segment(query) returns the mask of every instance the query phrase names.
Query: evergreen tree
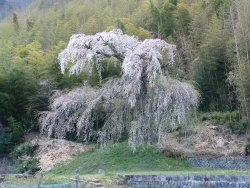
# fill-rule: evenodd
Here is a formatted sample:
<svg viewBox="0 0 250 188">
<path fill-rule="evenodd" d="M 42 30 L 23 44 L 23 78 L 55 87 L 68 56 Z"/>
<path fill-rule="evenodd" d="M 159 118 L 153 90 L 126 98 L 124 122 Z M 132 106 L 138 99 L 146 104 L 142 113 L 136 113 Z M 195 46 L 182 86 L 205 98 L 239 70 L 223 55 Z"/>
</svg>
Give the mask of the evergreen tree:
<svg viewBox="0 0 250 188">
<path fill-rule="evenodd" d="M 12 17 L 13 21 L 13 25 L 16 33 L 18 33 L 20 28 L 19 29 L 19 24 L 18 17 L 16 13 L 13 13 L 13 19 Z"/>
<path fill-rule="evenodd" d="M 165 1 L 164 3 L 157 6 L 154 5 L 152 1 L 150 1 L 150 12 L 152 17 L 149 26 L 149 30 L 156 32 L 157 32 L 159 37 L 162 38 L 166 39 L 170 36 L 173 36 L 174 32 L 176 28 L 176 9 L 177 9 L 176 5 L 168 1 Z"/>
</svg>

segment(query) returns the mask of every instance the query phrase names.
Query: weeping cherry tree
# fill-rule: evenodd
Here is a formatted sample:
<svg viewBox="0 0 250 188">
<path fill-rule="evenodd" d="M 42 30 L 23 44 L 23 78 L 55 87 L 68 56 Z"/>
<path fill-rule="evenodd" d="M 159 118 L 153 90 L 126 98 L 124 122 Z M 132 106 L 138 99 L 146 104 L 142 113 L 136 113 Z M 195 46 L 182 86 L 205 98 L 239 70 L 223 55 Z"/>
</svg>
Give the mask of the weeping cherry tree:
<svg viewBox="0 0 250 188">
<path fill-rule="evenodd" d="M 80 137 L 87 141 L 94 136 L 98 137 L 98 141 L 104 145 L 110 142 L 117 142 L 127 134 L 128 142 L 134 150 L 137 144 L 147 143 L 148 144 L 164 141 L 167 132 L 174 130 L 179 126 L 186 126 L 191 112 L 197 108 L 199 95 L 195 89 L 190 85 L 171 78 L 163 71 L 169 66 L 173 66 L 174 62 L 175 46 L 167 43 L 159 39 L 147 39 L 142 42 L 131 36 L 123 34 L 121 30 L 117 29 L 109 32 L 102 32 L 95 35 L 90 35 L 78 34 L 71 37 L 66 49 L 59 54 L 59 61 L 62 73 L 69 69 L 70 74 L 79 74 L 83 72 L 92 74 L 93 66 L 95 66 L 98 72 L 100 80 L 102 79 L 103 63 L 104 58 L 108 58 L 112 61 L 121 63 L 122 75 L 120 78 L 111 78 L 102 83 L 102 87 L 98 88 L 92 88 L 86 83 L 81 87 L 68 91 L 56 91 L 51 100 L 50 107 L 50 111 L 42 112 L 40 117 L 42 132 L 47 133 L 51 137 L 64 138 L 68 132 L 76 132 L 78 137 Z M 100 109 L 106 114 L 102 125 L 98 130 L 94 126 L 96 119 L 95 115 Z"/>
</svg>

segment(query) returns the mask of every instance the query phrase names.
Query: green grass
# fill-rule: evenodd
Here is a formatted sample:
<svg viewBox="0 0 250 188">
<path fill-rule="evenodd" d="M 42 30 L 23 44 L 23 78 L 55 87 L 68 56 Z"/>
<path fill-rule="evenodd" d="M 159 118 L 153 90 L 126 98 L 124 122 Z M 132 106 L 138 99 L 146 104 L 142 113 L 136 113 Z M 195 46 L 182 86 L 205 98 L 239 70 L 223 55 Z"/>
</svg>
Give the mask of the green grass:
<svg viewBox="0 0 250 188">
<path fill-rule="evenodd" d="M 51 173 L 59 175 L 64 174 L 72 174 L 77 167 L 82 174 L 94 174 L 98 173 L 98 169 L 103 169 L 107 173 L 112 173 L 116 172 L 119 173 L 123 172 L 140 171 L 155 171 L 178 170 L 185 170 L 190 169 L 189 164 L 185 161 L 178 161 L 174 159 L 165 157 L 161 150 L 153 146 L 145 146 L 139 147 L 134 153 L 130 148 L 127 143 L 121 143 L 117 144 L 111 145 L 104 148 L 98 149 L 81 154 L 76 155 L 73 161 L 68 164 L 62 164 L 54 169 Z"/>
</svg>

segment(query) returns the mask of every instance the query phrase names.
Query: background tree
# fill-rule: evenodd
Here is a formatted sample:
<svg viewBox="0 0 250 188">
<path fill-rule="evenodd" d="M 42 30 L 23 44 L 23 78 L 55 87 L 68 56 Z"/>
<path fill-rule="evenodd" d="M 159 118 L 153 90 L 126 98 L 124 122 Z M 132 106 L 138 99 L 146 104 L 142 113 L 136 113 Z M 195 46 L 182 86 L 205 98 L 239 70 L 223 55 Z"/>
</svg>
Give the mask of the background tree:
<svg viewBox="0 0 250 188">
<path fill-rule="evenodd" d="M 190 74 L 189 73 L 190 68 L 192 60 L 192 51 L 191 44 L 189 38 L 190 24 L 192 20 L 188 9 L 187 5 L 183 3 L 179 3 L 177 7 L 177 17 L 176 26 L 177 26 L 175 34 L 176 35 L 176 39 L 175 41 L 177 46 L 178 58 L 180 66 L 186 75 Z"/>
<path fill-rule="evenodd" d="M 18 17 L 16 13 L 13 13 L 13 26 L 16 33 L 20 32 L 19 31 L 19 24 Z"/>
<path fill-rule="evenodd" d="M 250 17 L 249 11 L 250 9 L 250 5 L 249 1 L 243 1 L 238 2 L 236 1 L 232 1 L 230 11 L 230 17 L 231 25 L 230 26 L 233 39 L 233 46 L 234 50 L 233 51 L 234 55 L 232 59 L 234 60 L 232 71 L 229 76 L 229 80 L 232 81 L 231 84 L 236 86 L 238 99 L 240 103 L 240 107 L 244 115 L 245 119 L 249 122 L 250 112 L 250 108 L 249 104 L 250 100 L 250 83 L 249 85 L 250 77 L 249 72 L 250 68 L 249 48 L 250 49 L 249 43 L 250 39 L 249 35 L 250 27 L 248 20 Z M 231 53 L 232 56 L 232 50 Z"/>
<path fill-rule="evenodd" d="M 158 37 L 163 39 L 167 39 L 170 36 L 174 37 L 173 36 L 174 32 L 176 28 L 176 12 L 177 6 L 176 8 L 177 3 L 174 1 L 172 2 L 176 3 L 174 5 L 171 1 L 159 2 L 158 1 L 158 5 L 154 5 L 154 4 L 151 0 L 150 2 L 150 6 L 151 20 L 149 26 L 149 30 L 153 31 L 158 33 Z"/>
<path fill-rule="evenodd" d="M 206 40 L 202 44 L 200 48 L 200 54 L 198 58 L 194 61 L 192 66 L 193 70 L 193 76 L 194 80 L 198 83 L 198 86 L 202 93 L 202 102 L 201 107 L 204 110 L 220 110 L 228 108 L 223 104 L 227 104 L 227 96 L 225 67 L 223 59 L 223 54 L 224 54 L 222 46 L 222 27 L 220 22 L 215 13 L 211 19 L 208 29 L 206 33 Z"/>
</svg>

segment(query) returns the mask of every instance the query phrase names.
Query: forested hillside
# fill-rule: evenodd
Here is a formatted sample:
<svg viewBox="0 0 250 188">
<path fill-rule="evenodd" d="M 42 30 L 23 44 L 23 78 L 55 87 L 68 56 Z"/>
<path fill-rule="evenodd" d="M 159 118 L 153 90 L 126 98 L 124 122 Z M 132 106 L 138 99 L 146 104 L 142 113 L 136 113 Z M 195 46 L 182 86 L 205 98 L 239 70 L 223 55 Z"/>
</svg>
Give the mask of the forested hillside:
<svg viewBox="0 0 250 188">
<path fill-rule="evenodd" d="M 27 12 L 29 4 L 35 0 L 0 0 L 0 21 L 4 19 L 6 17 L 10 15 L 15 11 L 19 11 L 26 10 Z"/>
<path fill-rule="evenodd" d="M 63 75 L 58 62 L 58 55 L 66 46 L 73 34 L 83 33 L 87 35 L 94 35 L 99 32 L 110 31 L 115 28 L 121 29 L 125 34 L 136 37 L 140 40 L 158 38 L 176 46 L 174 65 L 164 69 L 163 74 L 182 83 L 186 82 L 194 86 L 200 94 L 200 99 L 198 110 L 200 115 L 206 112 L 217 112 L 228 115 L 227 122 L 233 133 L 246 133 L 249 125 L 250 117 L 250 39 L 249 35 L 250 31 L 250 0 L 153 0 L 147 1 L 141 0 L 37 0 L 25 11 L 16 11 L 0 24 L 0 142 L 0 154 L 10 152 L 15 143 L 21 143 L 24 135 L 31 131 L 40 131 L 40 125 L 38 121 L 40 112 L 51 110 L 50 104 L 56 98 L 51 98 L 55 92 L 61 90 L 65 92 L 82 85 L 86 80 L 92 88 L 99 88 L 111 77 L 121 77 L 121 62 L 111 63 L 105 59 L 103 60 L 102 81 L 99 80 L 100 76 L 96 67 L 93 66 L 92 75 L 83 72 L 77 75 L 69 75 L 68 68 Z M 96 129 L 102 127 L 108 115 L 104 113 L 103 106 L 99 106 L 98 110 L 92 112 L 91 116 L 99 116 L 92 123 Z M 0 1 L 0 20 L 5 16 L 12 5 L 12 1 Z M 74 139 L 76 135 L 74 128 L 65 135 L 69 139 Z M 18 1 L 20 6 L 32 1 Z M 74 113 L 69 112 L 67 119 Z M 19 8 L 19 4 L 15 4 L 15 8 Z M 92 136 L 91 141 L 97 141 Z"/>
</svg>

